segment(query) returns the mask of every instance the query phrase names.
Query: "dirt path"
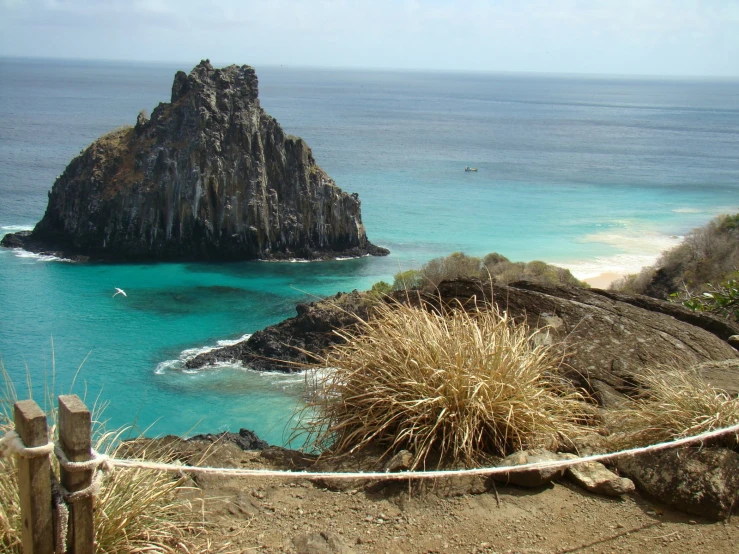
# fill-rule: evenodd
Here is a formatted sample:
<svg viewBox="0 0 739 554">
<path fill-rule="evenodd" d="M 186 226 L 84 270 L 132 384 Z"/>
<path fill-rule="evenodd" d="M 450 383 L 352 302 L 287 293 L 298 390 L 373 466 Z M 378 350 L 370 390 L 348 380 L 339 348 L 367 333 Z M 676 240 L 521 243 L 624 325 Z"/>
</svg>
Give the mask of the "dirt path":
<svg viewBox="0 0 739 554">
<path fill-rule="evenodd" d="M 418 485 L 409 493 L 407 484 L 363 486 L 356 482 L 330 488 L 305 480 L 238 478 L 199 476 L 194 489 L 187 493 L 198 512 L 204 510 L 210 531 L 198 542 L 203 552 L 246 552 L 312 554 L 335 553 L 577 553 L 645 552 L 656 553 L 735 553 L 739 547 L 739 523 L 718 523 L 672 511 L 634 494 L 616 500 L 589 494 L 565 481 L 535 490 L 499 485 L 495 488 L 482 478 L 460 478 Z M 244 452 L 228 442 L 214 448 L 207 465 L 249 468 L 287 468 L 289 461 L 267 457 L 259 452 Z"/>
</svg>

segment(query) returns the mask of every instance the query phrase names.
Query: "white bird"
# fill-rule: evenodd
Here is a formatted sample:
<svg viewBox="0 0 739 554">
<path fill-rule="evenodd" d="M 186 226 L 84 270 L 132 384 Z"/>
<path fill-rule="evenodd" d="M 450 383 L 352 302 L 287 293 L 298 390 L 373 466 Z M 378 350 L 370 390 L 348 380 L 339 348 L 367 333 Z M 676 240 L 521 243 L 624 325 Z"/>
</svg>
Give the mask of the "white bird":
<svg viewBox="0 0 739 554">
<path fill-rule="evenodd" d="M 115 287 L 116 293 L 112 296 L 114 297 L 118 295 L 118 294 L 122 294 L 124 297 L 128 297 L 127 296 L 126 292 L 121 289 L 117 287 Z"/>
</svg>

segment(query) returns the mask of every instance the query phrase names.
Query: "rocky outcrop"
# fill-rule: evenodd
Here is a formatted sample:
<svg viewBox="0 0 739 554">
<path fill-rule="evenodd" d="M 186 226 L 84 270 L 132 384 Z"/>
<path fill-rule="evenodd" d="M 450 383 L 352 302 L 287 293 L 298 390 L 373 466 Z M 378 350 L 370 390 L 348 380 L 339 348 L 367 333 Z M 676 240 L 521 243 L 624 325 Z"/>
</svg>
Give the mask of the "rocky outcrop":
<svg viewBox="0 0 739 554">
<path fill-rule="evenodd" d="M 371 294 L 354 291 L 347 294 L 340 293 L 323 301 L 296 305 L 297 316 L 256 332 L 247 339 L 234 345 L 215 349 L 200 355 L 184 363 L 187 368 L 193 369 L 221 362 L 236 362 L 260 371 L 274 371 L 293 372 L 302 370 L 306 364 L 316 361 L 310 354 L 319 355 L 333 345 L 344 341 L 334 330 L 348 327 L 368 318 L 373 306 L 381 300 Z"/>
<path fill-rule="evenodd" d="M 263 450 L 269 447 L 268 443 L 257 436 L 253 431 L 241 428 L 239 433 L 223 432 L 216 434 L 200 434 L 190 437 L 187 441 L 204 441 L 212 443 L 219 442 L 229 442 L 234 444 L 244 451 L 250 451 Z"/>
<path fill-rule="evenodd" d="M 7 234 L 2 245 L 107 260 L 232 260 L 300 258 L 311 259 L 388 253 L 367 241 L 357 195 L 344 193 L 316 163 L 308 146 L 302 139 L 285 134 L 279 124 L 259 106 L 257 77 L 253 68 L 244 65 L 215 69 L 205 60 L 187 74 L 179 71 L 175 76 L 170 103 L 161 103 L 148 119 L 140 113 L 135 127 L 120 129 L 98 139 L 70 163 L 51 189 L 46 214 L 31 233 Z"/>
<path fill-rule="evenodd" d="M 739 361 L 739 352 L 727 342 L 728 337 L 736 332 L 737 326 L 730 322 L 705 315 L 699 317 L 689 309 L 667 302 L 645 297 L 614 294 L 599 290 L 544 285 L 520 281 L 507 286 L 491 286 L 478 281 L 461 280 L 441 283 L 438 296 L 424 297 L 425 302 L 438 303 L 440 297 L 445 304 L 456 303 L 468 304 L 474 299 L 480 302 L 489 301 L 519 321 L 525 321 L 533 328 L 547 327 L 547 331 L 537 339 L 552 343 L 562 350 L 569 378 L 596 396 L 602 405 L 614 407 L 625 394 L 633 392 L 643 367 L 675 364 L 698 365 L 706 362 L 727 360 Z M 712 365 L 706 364 L 706 372 Z"/>
<path fill-rule="evenodd" d="M 454 280 L 440 283 L 437 295 L 397 293 L 392 301 L 421 303 L 438 307 L 439 302 L 449 305 L 491 301 L 519 321 L 526 321 L 532 328 L 547 327 L 536 339 L 549 342 L 561 348 L 566 361 L 566 374 L 575 382 L 596 396 L 602 405 L 614 407 L 637 386 L 639 373 L 644 366 L 675 363 L 699 365 L 708 381 L 724 390 L 731 391 L 739 386 L 735 365 L 739 363 L 739 352 L 726 340 L 739 330 L 732 323 L 705 315 L 697 314 L 681 306 L 649 298 L 609 293 L 595 289 L 539 285 L 528 282 L 517 282 L 507 286 L 485 284 L 477 280 Z M 238 362 L 258 370 L 294 371 L 311 359 L 307 352 L 319 354 L 343 339 L 333 331 L 357 323 L 357 318 L 366 319 L 378 299 L 370 293 L 355 292 L 311 304 L 302 304 L 297 307 L 297 316 L 255 333 L 247 340 L 232 346 L 214 350 L 190 360 L 186 366 L 195 368 L 221 361 Z"/>
<path fill-rule="evenodd" d="M 713 519 L 723 519 L 729 517 L 739 501 L 739 454 L 726 448 L 688 447 L 647 453 L 632 457 L 621 458 L 618 462 L 619 470 L 633 479 L 644 492 L 663 503 L 685 512 Z"/>
</svg>

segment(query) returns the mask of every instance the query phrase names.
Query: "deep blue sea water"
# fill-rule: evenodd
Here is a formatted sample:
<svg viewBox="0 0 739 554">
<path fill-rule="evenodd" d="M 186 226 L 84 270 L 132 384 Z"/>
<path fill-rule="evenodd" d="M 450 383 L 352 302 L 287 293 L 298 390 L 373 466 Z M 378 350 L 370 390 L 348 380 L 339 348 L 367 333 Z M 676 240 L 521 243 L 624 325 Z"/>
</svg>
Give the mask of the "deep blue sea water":
<svg viewBox="0 0 739 554">
<path fill-rule="evenodd" d="M 113 427 L 132 423 L 149 434 L 207 432 L 248 427 L 272 443 L 282 443 L 294 410 L 301 405 L 302 376 L 261 375 L 244 368 L 222 367 L 188 374 L 178 369 L 178 358 L 223 340 L 233 340 L 294 314 L 294 303 L 370 285 L 433 258 L 461 250 L 478 256 L 494 250 L 516 260 L 539 259 L 568 266 L 581 278 L 607 271 L 633 272 L 676 243 L 683 234 L 719 213 L 739 212 L 739 81 L 497 74 L 421 73 L 258 67 L 261 104 L 289 133 L 305 137 L 319 163 L 344 190 L 359 193 L 369 239 L 392 250 L 390 257 L 315 263 L 158 264 L 136 265 L 69 264 L 0 248 L 0 357 L 23 395 L 28 372 L 37 398 L 54 370 L 56 391 L 67 392 L 81 363 L 75 391 L 109 404 L 105 414 Z M 70 160 L 99 135 L 134 121 L 138 112 L 168 101 L 174 72 L 186 66 L 66 61 L 0 59 L 0 234 L 35 225 L 45 210 L 48 189 Z M 129 296 L 111 298 L 115 286 L 125 289 Z M 478 173 L 464 173 L 467 164 L 479 168 Z"/>
</svg>

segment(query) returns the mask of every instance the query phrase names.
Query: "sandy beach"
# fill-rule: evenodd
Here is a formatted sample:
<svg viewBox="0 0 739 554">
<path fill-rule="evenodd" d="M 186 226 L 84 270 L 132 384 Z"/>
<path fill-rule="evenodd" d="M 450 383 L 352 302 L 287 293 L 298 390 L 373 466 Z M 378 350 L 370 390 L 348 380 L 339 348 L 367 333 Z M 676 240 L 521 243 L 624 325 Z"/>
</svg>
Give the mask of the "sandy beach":
<svg viewBox="0 0 739 554">
<path fill-rule="evenodd" d="M 594 288 L 606 289 L 613 283 L 626 276 L 625 274 L 612 272 L 605 272 L 590 278 L 583 279 L 583 281 L 589 285 Z"/>
</svg>

